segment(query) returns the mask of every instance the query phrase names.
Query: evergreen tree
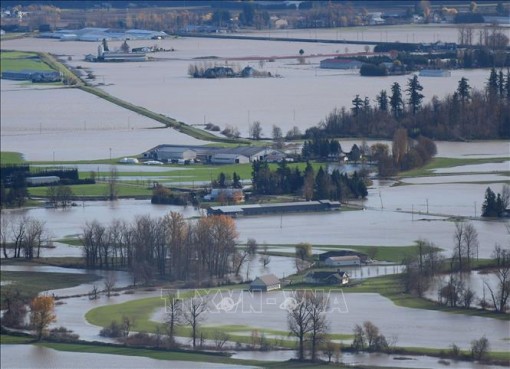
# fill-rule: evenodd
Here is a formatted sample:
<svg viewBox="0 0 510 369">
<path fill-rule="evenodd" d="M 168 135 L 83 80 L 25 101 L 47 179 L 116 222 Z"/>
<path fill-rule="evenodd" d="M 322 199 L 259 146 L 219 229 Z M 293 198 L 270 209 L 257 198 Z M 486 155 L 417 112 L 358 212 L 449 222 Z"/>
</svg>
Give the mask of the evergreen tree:
<svg viewBox="0 0 510 369">
<path fill-rule="evenodd" d="M 498 193 L 499 201 L 498 205 L 498 200 L 495 193 L 488 186 L 485 193 L 485 198 L 484 202 L 482 206 L 482 217 L 499 217 L 502 211 L 500 208 L 501 206 L 501 198 Z"/>
<path fill-rule="evenodd" d="M 405 92 L 408 92 L 409 97 L 408 101 L 413 115 L 416 115 L 416 112 L 420 109 L 421 105 L 424 95 L 420 92 L 423 88 L 418 80 L 418 76 L 414 74 L 414 77 L 408 80 L 408 87 Z"/>
<path fill-rule="evenodd" d="M 498 75 L 494 67 L 491 70 L 488 81 L 486 86 L 487 90 L 488 93 L 490 97 L 496 97 L 499 89 L 498 86 Z"/>
<path fill-rule="evenodd" d="M 506 98 L 509 99 L 510 99 L 510 69 L 507 69 L 506 80 L 505 86 L 506 94 Z"/>
<path fill-rule="evenodd" d="M 239 175 L 235 172 L 233 172 L 232 181 L 233 181 L 232 186 L 235 188 L 242 188 L 241 179 Z"/>
<path fill-rule="evenodd" d="M 504 98 L 505 92 L 505 81 L 504 74 L 502 70 L 500 70 L 498 76 L 498 90 L 500 98 Z"/>
<path fill-rule="evenodd" d="M 352 100 L 353 106 L 352 110 L 355 117 L 359 115 L 359 111 L 360 112 L 363 105 L 363 100 L 358 96 L 360 95 L 356 95 L 356 97 Z"/>
<path fill-rule="evenodd" d="M 471 97 L 471 92 L 470 94 L 471 87 L 468 83 L 468 79 L 464 77 L 462 77 L 458 84 L 457 93 L 460 99 L 463 104 L 467 102 L 468 102 Z"/>
<path fill-rule="evenodd" d="M 379 110 L 386 112 L 388 109 L 388 98 L 386 90 L 381 90 L 381 91 L 378 96 L 377 94 L 376 100 L 378 105 Z"/>
<path fill-rule="evenodd" d="M 330 190 L 330 181 L 329 174 L 323 170 L 322 166 L 321 166 L 318 171 L 315 180 L 315 191 L 314 198 L 318 200 L 326 199 L 330 198 L 329 194 Z"/>
<path fill-rule="evenodd" d="M 391 87 L 392 94 L 390 98 L 390 102 L 391 110 L 395 118 L 398 119 L 402 113 L 403 111 L 403 103 L 401 89 L 400 85 L 396 82 Z"/>
</svg>

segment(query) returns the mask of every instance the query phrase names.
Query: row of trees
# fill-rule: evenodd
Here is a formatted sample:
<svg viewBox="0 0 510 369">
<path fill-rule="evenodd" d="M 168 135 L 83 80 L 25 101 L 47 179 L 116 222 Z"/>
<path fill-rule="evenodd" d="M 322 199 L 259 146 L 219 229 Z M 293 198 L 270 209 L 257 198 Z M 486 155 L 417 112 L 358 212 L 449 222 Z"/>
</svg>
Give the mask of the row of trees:
<svg viewBox="0 0 510 369">
<path fill-rule="evenodd" d="M 148 215 L 136 217 L 132 223 L 115 220 L 108 226 L 95 221 L 86 224 L 80 237 L 83 244 L 85 263 L 88 268 L 126 268 L 133 273 L 134 282 L 141 280 L 146 283 L 156 276 L 171 280 L 196 281 L 222 279 L 233 271 L 239 272 L 240 266 L 246 259 L 235 246 L 238 235 L 234 221 L 230 217 L 224 216 L 203 217 L 195 221 L 188 221 L 180 213 L 172 212 L 160 218 L 153 218 Z"/>
<path fill-rule="evenodd" d="M 34 218 L 29 216 L 12 217 L 5 214 L 0 217 L 0 241 L 4 258 L 24 258 L 30 260 L 34 258 L 39 258 L 41 248 L 50 242 L 50 235 L 43 221 Z"/>
<path fill-rule="evenodd" d="M 452 94 L 440 99 L 434 96 L 429 103 L 423 104 L 424 95 L 421 93 L 422 87 L 416 75 L 408 80 L 405 97 L 399 83 L 395 82 L 391 87 L 391 91 L 382 90 L 376 97 L 375 101 L 376 105 L 372 106 L 369 97 L 361 98 L 358 94 L 353 100 L 353 106 L 350 111 L 344 107 L 333 111 L 315 127 L 308 129 L 305 133 L 306 138 L 312 138 L 316 128 L 321 130 L 329 137 L 351 137 L 355 136 L 383 138 L 391 138 L 398 128 L 406 128 L 414 138 L 419 134 L 436 139 L 450 140 L 461 139 L 486 139 L 510 137 L 510 71 L 505 72 L 492 69 L 486 87 L 483 91 L 474 89 L 469 84 L 467 78 L 462 78 L 459 82 L 457 90 Z"/>
<path fill-rule="evenodd" d="M 280 162 L 276 170 L 271 170 L 267 162 L 255 161 L 252 166 L 252 174 L 253 192 L 256 194 L 268 195 L 287 194 L 294 194 L 303 196 L 307 201 L 312 200 L 327 199 L 340 201 L 347 198 L 362 198 L 366 197 L 368 193 L 364 179 L 356 172 L 350 177 L 346 174 L 341 174 L 339 170 L 335 170 L 330 174 L 321 167 L 320 167 L 316 173 L 309 161 L 303 173 L 297 167 L 290 169 L 285 161 Z"/>
</svg>

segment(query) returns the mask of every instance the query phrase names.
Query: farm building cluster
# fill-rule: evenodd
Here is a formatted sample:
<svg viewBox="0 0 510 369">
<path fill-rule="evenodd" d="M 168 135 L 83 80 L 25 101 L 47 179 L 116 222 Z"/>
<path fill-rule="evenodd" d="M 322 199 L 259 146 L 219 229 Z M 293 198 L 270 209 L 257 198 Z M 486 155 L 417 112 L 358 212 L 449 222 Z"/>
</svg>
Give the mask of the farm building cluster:
<svg viewBox="0 0 510 369">
<path fill-rule="evenodd" d="M 283 152 L 268 147 L 258 146 L 242 146 L 227 148 L 221 147 L 174 145 L 158 145 L 142 154 L 144 159 L 172 163 L 188 164 L 194 162 L 198 162 L 210 164 L 234 164 L 251 163 L 255 161 L 280 162 L 286 157 Z"/>
<path fill-rule="evenodd" d="M 140 29 L 131 29 L 125 30 L 109 28 L 102 28 L 88 27 L 86 28 L 71 30 L 59 30 L 52 32 L 42 32 L 39 37 L 58 39 L 62 41 L 91 41 L 114 40 L 120 41 L 127 40 L 140 40 L 161 39 L 168 36 L 165 32 Z"/>
</svg>

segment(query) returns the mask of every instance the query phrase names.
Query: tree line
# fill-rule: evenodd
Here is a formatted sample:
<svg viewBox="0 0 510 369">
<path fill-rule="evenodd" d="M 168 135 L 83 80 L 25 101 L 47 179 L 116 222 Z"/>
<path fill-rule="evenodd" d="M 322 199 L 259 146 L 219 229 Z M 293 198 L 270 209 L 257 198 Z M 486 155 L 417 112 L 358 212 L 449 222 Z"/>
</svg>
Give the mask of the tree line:
<svg viewBox="0 0 510 369">
<path fill-rule="evenodd" d="M 196 221 L 186 220 L 180 213 L 172 212 L 162 217 L 154 218 L 149 215 L 139 216 L 131 223 L 115 219 L 111 224 L 107 225 L 94 221 L 86 224 L 80 237 L 83 247 L 84 260 L 87 268 L 112 269 L 119 268 L 126 269 L 133 273 L 134 284 L 140 282 L 146 283 L 155 277 L 168 280 L 179 280 L 200 283 L 204 281 L 221 281 L 233 271 L 239 272 L 240 266 L 246 259 L 235 246 L 238 235 L 234 220 L 226 216 L 202 217 Z"/>
<path fill-rule="evenodd" d="M 391 138 L 398 128 L 406 128 L 412 137 L 422 135 L 434 139 L 449 140 L 510 138 L 510 69 L 505 73 L 492 68 L 484 90 L 473 89 L 464 77 L 459 81 L 457 90 L 441 99 L 434 95 L 429 103 L 423 104 L 424 95 L 420 93 L 423 89 L 416 75 L 409 79 L 405 90 L 396 82 L 392 84 L 390 92 L 382 89 L 376 97 L 374 106 L 368 97 L 355 96 L 350 110 L 344 107 L 332 111 L 316 126 L 306 130 L 305 137 L 311 139 L 319 129 L 328 137 L 358 137 Z"/>
<path fill-rule="evenodd" d="M 309 161 L 305 169 L 302 173 L 297 166 L 293 169 L 290 169 L 285 160 L 282 160 L 276 169 L 272 170 L 267 162 L 261 161 L 255 161 L 252 165 L 252 176 L 253 190 L 254 194 L 267 195 L 292 194 L 299 195 L 305 198 L 306 201 L 313 200 L 327 199 L 339 201 L 349 198 L 365 198 L 368 194 L 364 177 L 355 172 L 350 176 L 345 173 L 343 175 L 337 168 L 330 174 L 320 166 L 316 173 Z"/>
</svg>

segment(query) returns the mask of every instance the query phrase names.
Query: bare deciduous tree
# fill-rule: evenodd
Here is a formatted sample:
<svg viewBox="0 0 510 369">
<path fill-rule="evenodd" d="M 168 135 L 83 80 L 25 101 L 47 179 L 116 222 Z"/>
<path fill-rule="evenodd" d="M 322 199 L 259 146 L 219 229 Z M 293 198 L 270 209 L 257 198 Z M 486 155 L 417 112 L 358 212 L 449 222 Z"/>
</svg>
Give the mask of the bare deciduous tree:
<svg viewBox="0 0 510 369">
<path fill-rule="evenodd" d="M 510 296 L 510 264 L 500 266 L 496 269 L 495 273 L 497 280 L 496 287 L 486 281 L 484 283 L 489 291 L 492 302 L 494 309 L 498 312 L 504 313 L 508 308 L 508 300 Z"/>
<path fill-rule="evenodd" d="M 255 121 L 249 125 L 249 137 L 255 140 L 260 140 L 262 136 L 262 126 L 260 122 L 261 121 Z"/>
<path fill-rule="evenodd" d="M 167 333 L 171 344 L 174 344 L 175 329 L 177 325 L 178 325 L 183 321 L 182 310 L 182 300 L 177 298 L 174 293 L 169 292 L 166 296 L 166 315 Z"/>
<path fill-rule="evenodd" d="M 197 296 L 183 302 L 183 318 L 186 323 L 191 327 L 192 333 L 192 342 L 193 348 L 195 348 L 199 325 L 205 318 L 205 314 L 207 311 L 207 306 L 208 302 L 206 296 Z"/>
<path fill-rule="evenodd" d="M 287 318 L 290 334 L 294 336 L 298 339 L 298 360 L 304 360 L 305 356 L 305 341 L 306 335 L 310 333 L 311 329 L 310 311 L 307 306 L 306 297 L 306 291 L 298 290 L 293 293 L 293 297 L 288 300 L 293 304 L 293 306 L 289 306 Z"/>
<path fill-rule="evenodd" d="M 115 287 L 116 283 L 116 278 L 114 274 L 112 273 L 108 273 L 104 280 L 104 286 L 108 299 L 111 295 L 112 291 Z"/>
</svg>

